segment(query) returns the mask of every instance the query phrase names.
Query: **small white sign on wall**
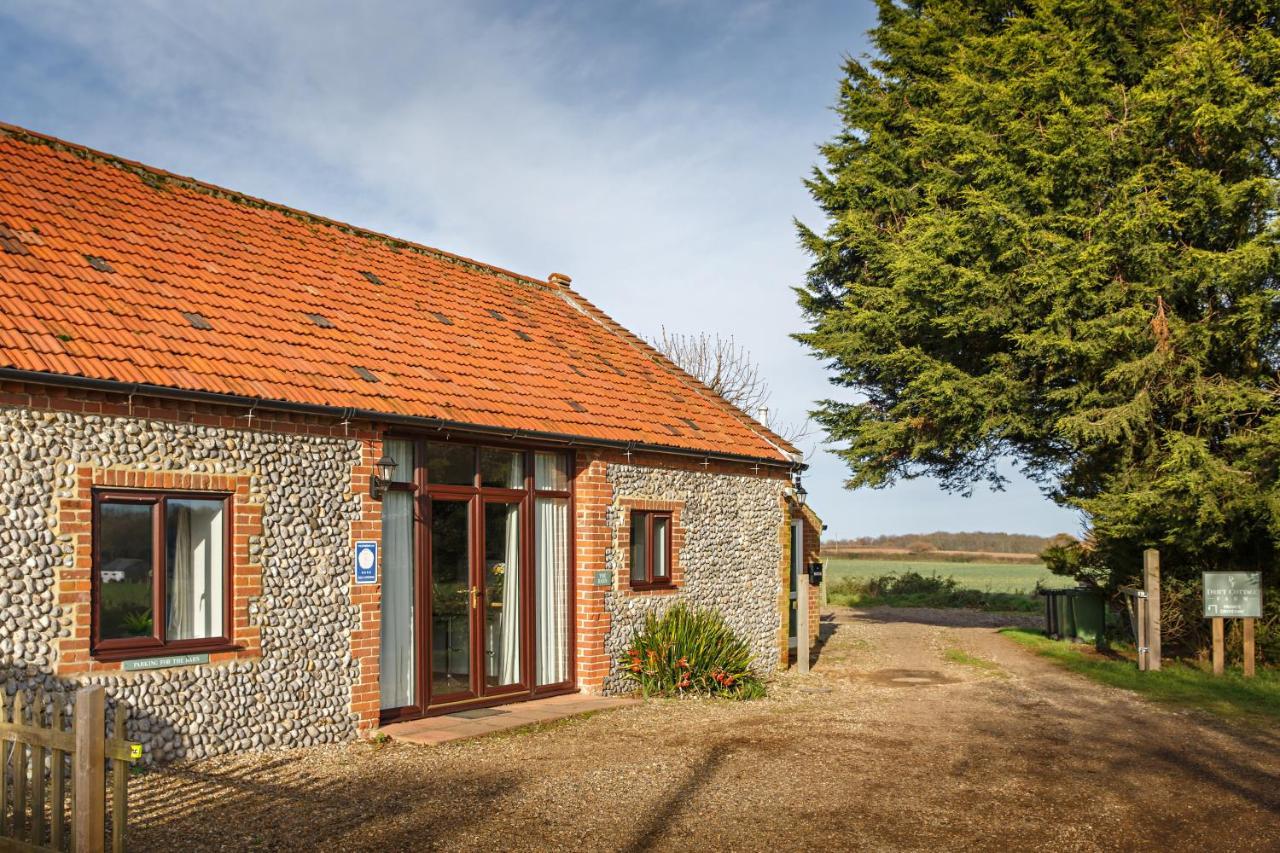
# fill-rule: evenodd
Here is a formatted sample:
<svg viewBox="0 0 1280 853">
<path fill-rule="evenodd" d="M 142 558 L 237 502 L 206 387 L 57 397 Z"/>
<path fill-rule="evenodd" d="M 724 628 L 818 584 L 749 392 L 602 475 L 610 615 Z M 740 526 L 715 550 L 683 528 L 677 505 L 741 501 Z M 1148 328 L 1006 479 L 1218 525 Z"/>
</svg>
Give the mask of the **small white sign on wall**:
<svg viewBox="0 0 1280 853">
<path fill-rule="evenodd" d="M 375 540 L 355 541 L 354 550 L 355 583 L 361 585 L 377 583 L 377 566 L 378 562 L 377 555 L 378 546 Z"/>
</svg>

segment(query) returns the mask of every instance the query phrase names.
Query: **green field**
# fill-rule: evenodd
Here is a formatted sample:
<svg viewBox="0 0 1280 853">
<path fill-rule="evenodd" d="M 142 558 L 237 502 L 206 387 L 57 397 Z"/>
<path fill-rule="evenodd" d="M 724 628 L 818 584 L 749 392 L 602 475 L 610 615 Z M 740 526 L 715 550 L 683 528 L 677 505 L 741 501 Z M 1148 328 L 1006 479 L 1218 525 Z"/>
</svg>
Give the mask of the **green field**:
<svg viewBox="0 0 1280 853">
<path fill-rule="evenodd" d="M 871 578 L 889 574 L 901 574 L 907 571 L 914 571 L 926 576 L 935 574 L 942 577 L 954 577 L 960 587 L 988 592 L 1007 593 L 1029 593 L 1034 591 L 1037 581 L 1047 588 L 1074 587 L 1074 580 L 1052 574 L 1041 564 L 958 563 L 921 560 L 890 560 L 834 558 L 826 559 L 828 579 L 832 582 L 845 578 Z"/>
</svg>

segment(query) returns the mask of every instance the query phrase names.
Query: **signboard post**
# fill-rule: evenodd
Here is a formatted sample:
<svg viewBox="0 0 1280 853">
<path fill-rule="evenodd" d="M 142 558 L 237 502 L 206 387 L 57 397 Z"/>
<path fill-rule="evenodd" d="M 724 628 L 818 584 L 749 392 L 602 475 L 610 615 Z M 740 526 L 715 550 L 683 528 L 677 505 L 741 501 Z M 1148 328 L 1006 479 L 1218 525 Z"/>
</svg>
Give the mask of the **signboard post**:
<svg viewBox="0 0 1280 853">
<path fill-rule="evenodd" d="M 1158 672 L 1161 668 L 1161 608 L 1159 551 L 1155 549 L 1146 549 L 1143 554 L 1144 572 L 1144 589 L 1146 593 L 1147 645 L 1148 650 L 1146 670 Z"/>
<path fill-rule="evenodd" d="M 1244 675 L 1251 678 L 1255 673 L 1254 620 L 1262 616 L 1261 572 L 1204 572 L 1203 579 L 1204 617 L 1212 620 L 1213 654 L 1213 670 L 1215 675 L 1221 675 L 1225 668 L 1225 618 L 1235 618 L 1244 619 Z"/>
</svg>

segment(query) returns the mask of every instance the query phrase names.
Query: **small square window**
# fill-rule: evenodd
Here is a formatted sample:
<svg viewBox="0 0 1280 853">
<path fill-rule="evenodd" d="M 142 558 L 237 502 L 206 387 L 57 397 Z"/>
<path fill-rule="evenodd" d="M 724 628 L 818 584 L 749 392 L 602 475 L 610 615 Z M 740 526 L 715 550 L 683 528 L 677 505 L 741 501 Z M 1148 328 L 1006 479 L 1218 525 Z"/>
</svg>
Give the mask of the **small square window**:
<svg viewBox="0 0 1280 853">
<path fill-rule="evenodd" d="M 476 460 L 476 447 L 469 445 L 432 442 L 427 444 L 427 471 L 430 484 L 471 486 L 475 486 Z"/>
<path fill-rule="evenodd" d="M 671 586 L 672 534 L 672 515 L 668 512 L 632 511 L 630 521 L 630 581 L 633 588 L 646 588 Z"/>
<path fill-rule="evenodd" d="M 117 658 L 222 647 L 230 643 L 228 604 L 230 600 L 229 497 L 220 495 L 113 492 L 95 494 L 93 601 L 93 652 Z"/>
<path fill-rule="evenodd" d="M 536 490 L 547 491 L 567 492 L 569 488 L 569 478 L 566 454 L 556 452 L 537 452 L 534 456 L 535 467 L 534 476 Z"/>
<path fill-rule="evenodd" d="M 514 489 L 525 489 L 523 464 L 524 452 L 490 448 L 481 448 L 480 453 L 481 486 Z"/>
</svg>

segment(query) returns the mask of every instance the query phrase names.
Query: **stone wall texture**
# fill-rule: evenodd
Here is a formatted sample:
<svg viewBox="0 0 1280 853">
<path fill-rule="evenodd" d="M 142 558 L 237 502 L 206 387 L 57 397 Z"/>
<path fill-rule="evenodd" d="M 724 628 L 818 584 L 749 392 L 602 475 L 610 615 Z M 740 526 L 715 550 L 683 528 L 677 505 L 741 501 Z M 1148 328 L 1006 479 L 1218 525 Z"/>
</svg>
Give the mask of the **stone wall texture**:
<svg viewBox="0 0 1280 853">
<path fill-rule="evenodd" d="M 352 471 L 360 462 L 361 442 L 346 437 L 272 432 L 146 418 L 0 407 L 0 607 L 0 680 L 7 695 L 40 686 L 51 696 L 65 695 L 83 684 L 104 684 L 112 707 L 123 702 L 129 717 L 128 736 L 144 744 L 144 760 L 151 763 L 250 749 L 308 745 L 352 739 L 357 729 L 350 701 L 359 666 L 351 653 L 351 632 L 359 628 L 359 611 L 350 601 L 348 560 L 352 523 L 360 517 L 361 499 L 352 490 Z M 76 563 L 75 537 L 59 529 L 60 502 L 77 499 L 76 473 L 87 467 L 97 471 L 137 470 L 245 476 L 252 502 L 261 506 L 261 534 L 248 537 L 248 554 L 261 566 L 261 593 L 248 615 L 260 635 L 260 653 L 201 666 L 144 672 L 94 671 L 67 676 L 59 663 L 60 648 L 72 635 L 76 621 L 87 617 L 60 603 L 59 581 Z"/>
<path fill-rule="evenodd" d="M 609 463 L 605 474 L 614 496 L 606 515 L 612 543 L 605 549 L 605 566 L 614 573 L 614 587 L 604 596 L 610 622 L 604 645 L 611 660 L 616 660 L 650 611 L 660 612 L 677 602 L 720 611 L 734 631 L 751 645 L 757 669 L 764 675 L 778 667 L 777 637 L 786 611 L 779 611 L 778 571 L 784 555 L 778 536 L 785 523 L 782 496 L 787 480 L 739 474 Z M 683 533 L 682 547 L 673 557 L 682 580 L 674 593 L 631 591 L 628 586 L 627 549 L 622 546 L 629 521 L 627 504 L 640 501 L 680 507 L 679 532 Z M 621 679 L 614 666 L 603 684 L 606 693 L 621 689 Z"/>
</svg>

